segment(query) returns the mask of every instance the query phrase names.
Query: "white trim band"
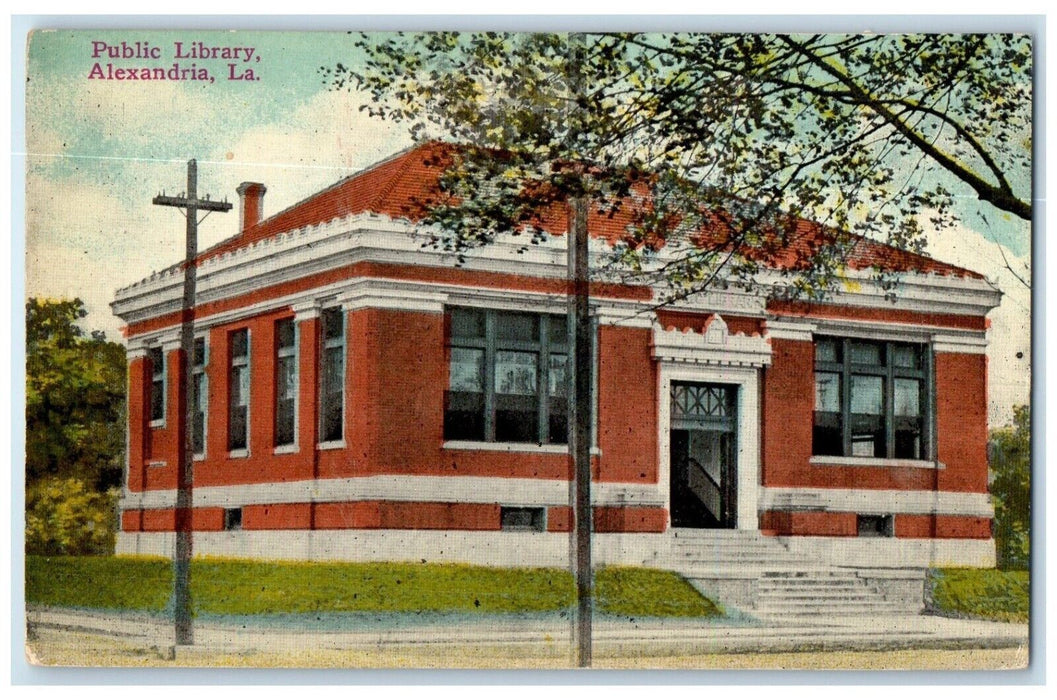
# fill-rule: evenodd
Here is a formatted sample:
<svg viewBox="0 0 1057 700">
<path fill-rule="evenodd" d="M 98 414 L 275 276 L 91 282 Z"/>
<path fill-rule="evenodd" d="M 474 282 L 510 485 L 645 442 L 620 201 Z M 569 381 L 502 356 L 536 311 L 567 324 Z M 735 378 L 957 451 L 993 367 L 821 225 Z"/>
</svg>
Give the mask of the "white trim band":
<svg viewBox="0 0 1057 700">
<path fill-rule="evenodd" d="M 194 488 L 194 506 L 199 507 L 231 507 L 287 503 L 380 501 L 401 501 L 517 504 L 527 506 L 570 506 L 570 482 L 565 480 L 488 477 L 381 475 L 377 476 L 222 486 L 198 487 Z M 602 482 L 592 484 L 592 504 L 601 505 L 663 507 L 666 499 L 655 485 Z M 176 498 L 176 489 L 124 493 L 121 503 L 121 509 L 150 509 L 174 507 Z"/>
<path fill-rule="evenodd" d="M 913 491 L 873 489 L 837 489 L 783 488 L 767 487 L 762 489 L 759 510 L 764 511 L 805 511 L 906 514 L 935 514 L 993 518 L 994 511 L 988 494 L 940 491 Z"/>
</svg>

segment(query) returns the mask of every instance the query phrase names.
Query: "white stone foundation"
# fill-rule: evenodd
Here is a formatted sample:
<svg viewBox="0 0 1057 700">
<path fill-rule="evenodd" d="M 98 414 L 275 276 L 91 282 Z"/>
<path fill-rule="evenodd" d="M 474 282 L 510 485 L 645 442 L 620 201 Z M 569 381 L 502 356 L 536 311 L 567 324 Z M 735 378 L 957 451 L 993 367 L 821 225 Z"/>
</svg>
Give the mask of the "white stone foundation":
<svg viewBox="0 0 1057 700">
<path fill-rule="evenodd" d="M 569 566 L 573 544 L 569 533 L 396 530 L 257 530 L 249 531 L 197 532 L 193 538 L 194 555 L 254 559 L 320 561 L 406 561 L 455 562 L 496 566 Z M 837 566 L 885 569 L 938 566 L 995 567 L 994 540 L 935 540 L 880 538 L 782 537 L 792 553 L 802 555 L 805 561 L 822 561 Z M 670 533 L 598 533 L 593 536 L 593 557 L 596 565 L 651 565 L 668 560 L 672 537 Z M 172 557 L 174 537 L 172 532 L 122 532 L 117 535 L 116 554 Z"/>
<path fill-rule="evenodd" d="M 781 539 L 788 544 L 791 552 L 839 566 L 847 566 L 859 568 L 956 567 L 970 567 L 993 568 L 996 564 L 996 553 L 994 540 L 962 539 L 927 539 L 790 536 Z"/>
</svg>

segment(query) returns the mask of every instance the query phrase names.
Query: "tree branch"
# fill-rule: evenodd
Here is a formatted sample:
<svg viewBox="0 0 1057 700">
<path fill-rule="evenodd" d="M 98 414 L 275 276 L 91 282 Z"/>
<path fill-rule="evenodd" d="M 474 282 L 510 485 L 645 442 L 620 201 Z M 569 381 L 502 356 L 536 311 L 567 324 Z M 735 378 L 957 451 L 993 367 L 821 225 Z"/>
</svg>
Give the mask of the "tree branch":
<svg viewBox="0 0 1057 700">
<path fill-rule="evenodd" d="M 1017 198 L 1007 186 L 993 185 L 942 151 L 906 124 L 900 117 L 887 108 L 883 102 L 867 91 L 839 67 L 817 57 L 807 48 L 785 35 L 779 35 L 779 39 L 809 60 L 817 67 L 839 80 L 860 102 L 891 124 L 896 130 L 943 168 L 966 183 L 984 200 L 1003 210 L 1029 221 L 1032 216 L 1032 205 Z"/>
</svg>

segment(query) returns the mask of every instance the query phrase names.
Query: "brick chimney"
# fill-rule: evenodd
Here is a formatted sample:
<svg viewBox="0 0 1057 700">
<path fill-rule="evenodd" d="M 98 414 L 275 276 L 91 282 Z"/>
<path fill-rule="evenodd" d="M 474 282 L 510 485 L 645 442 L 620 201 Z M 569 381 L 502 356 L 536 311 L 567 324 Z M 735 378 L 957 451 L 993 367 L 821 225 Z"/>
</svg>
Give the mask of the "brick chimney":
<svg viewBox="0 0 1057 700">
<path fill-rule="evenodd" d="M 263 217 L 263 199 L 266 189 L 265 184 L 252 182 L 242 182 L 236 190 L 240 198 L 240 232 L 244 232 L 257 224 Z"/>
</svg>

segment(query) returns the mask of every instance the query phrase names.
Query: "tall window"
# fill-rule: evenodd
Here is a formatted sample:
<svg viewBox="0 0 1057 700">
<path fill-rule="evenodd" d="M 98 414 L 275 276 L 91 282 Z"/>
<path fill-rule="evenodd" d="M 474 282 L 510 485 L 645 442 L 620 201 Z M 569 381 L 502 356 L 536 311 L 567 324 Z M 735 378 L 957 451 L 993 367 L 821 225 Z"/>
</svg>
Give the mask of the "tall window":
<svg viewBox="0 0 1057 700">
<path fill-rule="evenodd" d="M 931 395 L 927 375 L 927 345 L 866 341 L 854 339 L 818 338 L 815 345 L 815 400 L 813 454 L 861 457 L 927 459 L 928 453 L 925 425 Z"/>
<path fill-rule="evenodd" d="M 248 418 L 250 383 L 249 355 L 250 351 L 248 329 L 242 329 L 231 333 L 230 338 L 229 397 L 229 450 L 245 450 L 248 446 Z"/>
<path fill-rule="evenodd" d="M 151 381 L 150 404 L 150 419 L 152 423 L 165 421 L 165 368 L 163 351 L 160 347 L 149 348 L 148 356 L 150 363 Z"/>
<path fill-rule="evenodd" d="M 445 438 L 449 440 L 565 444 L 568 437 L 567 400 L 566 317 L 474 309 L 452 308 L 450 312 L 450 381 L 446 399 Z"/>
<path fill-rule="evenodd" d="M 322 317 L 323 349 L 322 347 L 321 402 L 321 442 L 340 441 L 343 436 L 345 332 L 344 325 L 344 314 L 341 308 L 331 308 L 323 310 Z"/>
<path fill-rule="evenodd" d="M 276 322 L 276 369 L 275 446 L 293 445 L 295 441 L 296 409 L 296 402 L 298 387 L 298 371 L 296 357 L 296 335 L 294 319 L 284 319 Z"/>
<path fill-rule="evenodd" d="M 202 456 L 205 452 L 205 430 L 208 405 L 208 395 L 206 370 L 207 358 L 205 338 L 196 338 L 193 346 L 192 419 L 192 438 L 193 454 Z"/>
</svg>

